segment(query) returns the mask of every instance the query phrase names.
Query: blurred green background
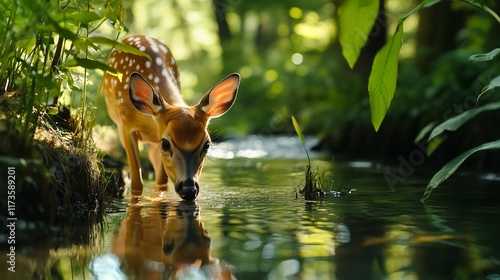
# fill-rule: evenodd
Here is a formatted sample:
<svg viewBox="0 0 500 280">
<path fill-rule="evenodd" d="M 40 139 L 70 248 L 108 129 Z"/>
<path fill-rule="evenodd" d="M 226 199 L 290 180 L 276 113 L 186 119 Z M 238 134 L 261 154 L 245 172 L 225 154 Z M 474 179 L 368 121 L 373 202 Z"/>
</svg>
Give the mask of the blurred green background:
<svg viewBox="0 0 500 280">
<path fill-rule="evenodd" d="M 480 105 L 484 101 L 498 100 L 498 95 L 493 94 L 476 101 L 480 91 L 500 70 L 499 63 L 474 63 L 467 60 L 471 54 L 489 52 L 500 44 L 500 26 L 488 13 L 461 2 L 442 2 L 411 17 L 404 24 L 404 42 L 400 54 L 399 80 L 394 100 L 379 131 L 375 132 L 370 122 L 367 85 L 374 55 L 384 44 L 388 35 L 392 35 L 398 20 L 421 1 L 381 1 L 379 17 L 354 69 L 350 69 L 342 55 L 338 37 L 338 8 L 343 1 L 297 1 L 187 0 L 157 1 L 149 0 L 133 1 L 127 0 L 122 2 L 125 8 L 125 24 L 129 30 L 128 34 L 144 34 L 162 39 L 170 47 L 180 66 L 182 91 L 188 103 L 196 103 L 203 93 L 228 74 L 239 71 L 242 81 L 237 101 L 228 114 L 211 122 L 210 131 L 215 135 L 229 136 L 236 135 L 293 133 L 290 116 L 295 115 L 306 134 L 317 135 L 321 140 L 321 146 L 338 154 L 392 157 L 415 149 L 414 138 L 429 123 L 443 121 L 457 114 Z M 449 143 L 437 150 L 436 158 L 448 159 L 467 148 L 500 137 L 500 133 L 495 122 L 499 116 L 498 112 L 491 112 L 479 117 L 448 138 Z M 104 100 L 99 100 L 98 123 L 109 124 L 104 107 Z M 483 1 L 497 12 L 500 5 L 495 1 Z"/>
</svg>

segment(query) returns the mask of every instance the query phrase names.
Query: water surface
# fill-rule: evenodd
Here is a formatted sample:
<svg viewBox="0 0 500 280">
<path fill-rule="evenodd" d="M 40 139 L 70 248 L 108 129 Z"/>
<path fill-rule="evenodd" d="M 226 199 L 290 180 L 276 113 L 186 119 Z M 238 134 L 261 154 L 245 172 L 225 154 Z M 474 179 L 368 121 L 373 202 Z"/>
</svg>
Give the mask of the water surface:
<svg viewBox="0 0 500 280">
<path fill-rule="evenodd" d="M 327 183 L 334 189 L 357 189 L 354 194 L 338 197 L 328 195 L 319 201 L 306 201 L 295 192 L 302 187 L 305 159 L 298 143 L 291 139 L 264 139 L 260 142 L 231 140 L 213 148 L 212 159 L 207 161 L 201 179 L 201 193 L 194 203 L 182 202 L 172 189 L 162 192 L 154 190 L 151 182 L 147 182 L 145 197 L 131 203 L 129 197 L 116 201 L 106 216 L 99 234 L 87 242 L 73 242 L 62 247 L 48 249 L 49 262 L 44 265 L 54 267 L 64 279 L 91 279 L 209 279 L 213 277 L 247 279 L 500 279 L 500 225 L 498 215 L 498 175 L 491 173 L 478 173 L 470 172 L 456 175 L 435 191 L 426 205 L 419 201 L 432 173 L 420 172 L 394 187 L 388 185 L 383 173 L 397 168 L 372 162 L 356 161 L 340 162 L 315 159 L 312 164 L 324 174 Z M 277 145 L 272 149 L 261 149 L 268 146 L 268 140 Z M 279 141 L 285 141 L 287 147 L 284 152 Z M 88 234 L 89 230 L 81 230 L 82 235 Z"/>
</svg>

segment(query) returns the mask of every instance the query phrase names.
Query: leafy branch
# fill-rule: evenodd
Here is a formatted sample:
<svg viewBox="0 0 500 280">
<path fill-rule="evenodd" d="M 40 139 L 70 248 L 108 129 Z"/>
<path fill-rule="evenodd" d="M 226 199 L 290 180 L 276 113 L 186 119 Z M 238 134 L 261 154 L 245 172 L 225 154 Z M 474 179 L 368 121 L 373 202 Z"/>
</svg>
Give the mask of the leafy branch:
<svg viewBox="0 0 500 280">
<path fill-rule="evenodd" d="M 396 88 L 398 73 L 398 63 L 399 53 L 402 45 L 403 25 L 404 21 L 424 8 L 428 8 L 445 0 L 425 0 L 404 16 L 399 21 L 395 32 L 382 49 L 379 50 L 375 57 L 373 62 L 368 84 L 369 100 L 371 111 L 371 122 L 377 132 L 382 123 L 393 99 Z M 347 61 L 350 67 L 353 68 L 359 56 L 361 50 L 367 42 L 371 29 L 375 23 L 377 13 L 379 8 L 378 4 L 378 0 L 369 0 L 361 2 L 356 0 L 349 0 L 344 2 L 339 9 L 340 41 L 344 57 Z M 483 10 L 490 14 L 500 23 L 500 18 L 495 12 L 486 6 L 476 1 L 460 0 L 461 1 Z"/>
</svg>

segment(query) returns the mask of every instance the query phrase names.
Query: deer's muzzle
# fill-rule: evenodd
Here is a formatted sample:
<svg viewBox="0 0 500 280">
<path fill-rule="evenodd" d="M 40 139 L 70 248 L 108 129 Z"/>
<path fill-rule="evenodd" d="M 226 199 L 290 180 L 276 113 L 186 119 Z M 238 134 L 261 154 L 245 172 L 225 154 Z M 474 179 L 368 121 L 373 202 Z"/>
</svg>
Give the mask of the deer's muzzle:
<svg viewBox="0 0 500 280">
<path fill-rule="evenodd" d="M 187 200 L 194 200 L 197 196 L 199 192 L 199 183 L 191 179 L 187 179 L 176 184 L 175 189 L 182 199 Z"/>
</svg>

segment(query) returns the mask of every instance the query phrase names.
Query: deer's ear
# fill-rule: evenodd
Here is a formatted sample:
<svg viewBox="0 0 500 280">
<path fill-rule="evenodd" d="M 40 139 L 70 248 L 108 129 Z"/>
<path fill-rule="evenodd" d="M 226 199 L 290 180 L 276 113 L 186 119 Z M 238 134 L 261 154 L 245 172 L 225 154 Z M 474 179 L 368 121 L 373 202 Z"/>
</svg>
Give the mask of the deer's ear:
<svg viewBox="0 0 500 280">
<path fill-rule="evenodd" d="M 165 106 L 162 99 L 158 93 L 154 91 L 151 85 L 138 73 L 135 72 L 131 74 L 130 79 L 129 91 L 130 99 L 133 105 L 136 109 L 142 113 L 149 115 L 155 116 L 161 111 L 165 109 Z"/>
<path fill-rule="evenodd" d="M 236 73 L 233 73 L 214 86 L 211 90 L 204 95 L 200 101 L 197 106 L 199 108 L 206 113 L 209 118 L 214 118 L 218 117 L 222 115 L 230 109 L 234 102 L 236 98 L 239 85 L 240 81 L 240 75 Z"/>
</svg>

